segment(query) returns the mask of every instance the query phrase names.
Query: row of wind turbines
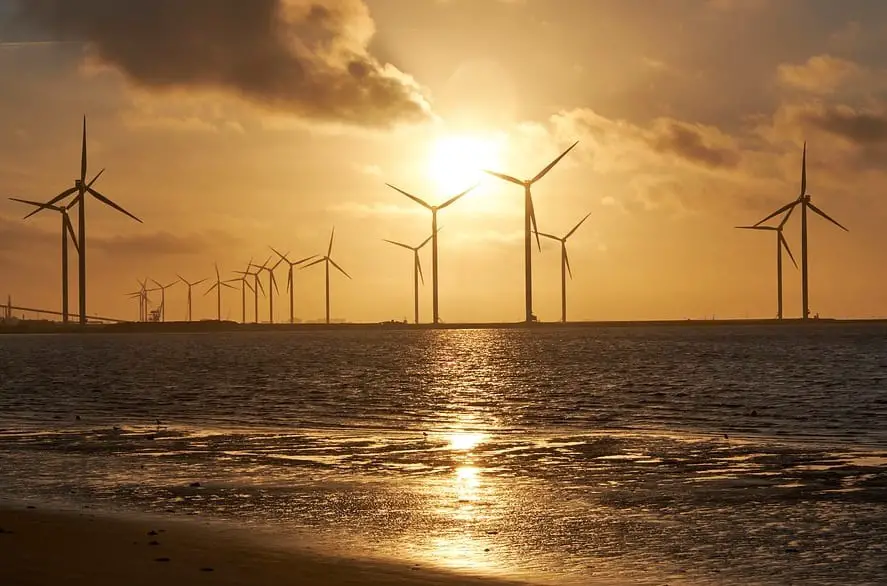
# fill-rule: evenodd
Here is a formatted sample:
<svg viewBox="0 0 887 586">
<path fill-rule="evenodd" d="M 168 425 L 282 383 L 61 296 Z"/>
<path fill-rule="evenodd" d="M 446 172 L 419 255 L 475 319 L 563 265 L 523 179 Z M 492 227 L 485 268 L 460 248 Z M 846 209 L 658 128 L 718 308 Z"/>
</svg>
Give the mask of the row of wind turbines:
<svg viewBox="0 0 887 586">
<path fill-rule="evenodd" d="M 91 197 L 140 223 L 140 219 L 97 191 L 93 186 L 104 172 L 104 168 L 87 183 L 87 124 L 84 116 L 82 138 L 80 176 L 72 186 L 45 203 L 17 198 L 11 199 L 34 208 L 25 219 L 47 210 L 59 213 L 61 218 L 62 312 L 64 323 L 69 322 L 68 283 L 68 243 L 70 239 L 78 255 L 79 319 L 81 325 L 87 323 L 87 266 L 86 201 Z M 290 296 L 290 322 L 294 324 L 294 272 L 296 268 L 305 269 L 322 263 L 325 267 L 325 321 L 330 324 L 330 268 L 334 268 L 351 280 L 350 275 L 331 258 L 335 233 L 333 228 L 325 255 L 314 255 L 295 261 L 272 247 L 272 251 L 279 259 L 271 265 L 272 256 L 260 266 L 251 260 L 244 271 L 235 271 L 236 278 L 223 280 L 217 264 L 215 268 L 216 277 L 204 294 L 217 293 L 217 319 L 222 320 L 222 290 L 237 288 L 231 283 L 240 283 L 242 298 L 242 320 L 246 322 L 247 290 L 254 295 L 255 322 L 259 321 L 259 292 L 266 293 L 259 275 L 268 272 L 269 322 L 274 322 L 274 292 L 279 292 L 274 271 L 284 263 L 288 265 L 287 290 Z M 489 175 L 522 188 L 524 196 L 525 323 L 537 321 L 533 311 L 532 244 L 533 236 L 541 253 L 541 237 L 561 243 L 561 321 L 567 322 L 566 280 L 572 273 L 566 246 L 568 240 L 591 215 L 586 215 L 562 237 L 538 230 L 531 188 L 542 179 L 579 143 L 573 144 L 530 179 L 520 179 L 497 171 L 483 170 Z M 809 304 L 807 233 L 807 209 L 812 211 L 846 231 L 847 229 L 813 204 L 807 191 L 806 148 L 805 142 L 802 160 L 801 190 L 798 197 L 755 224 L 737 228 L 775 232 L 777 236 L 778 319 L 783 319 L 782 278 L 783 248 L 797 266 L 782 231 L 797 206 L 801 205 L 802 271 L 802 288 L 803 320 L 810 317 Z M 431 234 L 417 247 L 394 240 L 384 241 L 413 253 L 414 321 L 419 324 L 419 282 L 425 283 L 419 253 L 430 241 L 432 249 L 432 317 L 434 325 L 440 323 L 438 264 L 438 214 L 470 193 L 476 186 L 472 186 L 438 205 L 433 205 L 416 195 L 391 184 L 385 184 L 431 212 Z M 177 280 L 164 285 L 153 279 L 155 287 L 149 288 L 147 279 L 139 282 L 140 290 L 126 294 L 139 302 L 139 320 L 148 320 L 150 292 L 160 291 L 159 319 L 166 320 L 165 290 L 181 282 L 188 288 L 188 322 L 192 319 L 192 288 L 209 280 L 189 281 L 177 274 Z M 78 214 L 76 235 L 69 213 L 76 206 Z M 765 223 L 783 213 L 778 225 L 772 226 Z"/>
</svg>

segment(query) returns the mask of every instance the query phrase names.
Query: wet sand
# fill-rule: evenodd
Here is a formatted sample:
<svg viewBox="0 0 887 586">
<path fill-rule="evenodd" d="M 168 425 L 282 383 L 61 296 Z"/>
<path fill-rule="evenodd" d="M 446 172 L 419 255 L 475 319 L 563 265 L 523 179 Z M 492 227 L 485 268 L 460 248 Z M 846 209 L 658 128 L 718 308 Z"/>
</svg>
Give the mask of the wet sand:
<svg viewBox="0 0 887 586">
<path fill-rule="evenodd" d="M 292 544 L 275 544 L 264 535 L 253 539 L 249 529 L 193 522 L 109 518 L 79 513 L 66 513 L 21 509 L 0 509 L 0 584 L 22 586 L 87 585 L 92 586 L 189 585 L 321 585 L 452 585 L 501 586 L 520 584 L 439 571 L 434 568 L 330 556 Z"/>
</svg>

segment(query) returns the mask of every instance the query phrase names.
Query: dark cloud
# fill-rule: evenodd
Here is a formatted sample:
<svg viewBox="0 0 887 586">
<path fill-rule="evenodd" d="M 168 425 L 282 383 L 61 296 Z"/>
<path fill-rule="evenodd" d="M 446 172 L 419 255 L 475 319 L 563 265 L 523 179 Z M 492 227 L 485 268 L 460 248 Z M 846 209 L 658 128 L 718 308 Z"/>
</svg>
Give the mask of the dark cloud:
<svg viewBox="0 0 887 586">
<path fill-rule="evenodd" d="M 739 155 L 736 151 L 726 148 L 708 145 L 701 131 L 693 127 L 670 120 L 663 128 L 648 140 L 651 147 L 658 152 L 665 154 L 673 154 L 694 163 L 711 168 L 735 168 L 739 162 Z"/>
<path fill-rule="evenodd" d="M 801 117 L 803 122 L 814 126 L 831 134 L 841 137 L 861 146 L 868 146 L 881 145 L 887 143 L 887 115 L 857 112 L 847 107 L 830 107 L 819 110 L 805 112 Z"/>
<path fill-rule="evenodd" d="M 413 81 L 393 67 L 380 64 L 366 49 L 375 27 L 362 0 L 14 0 L 16 15 L 26 25 L 51 32 L 64 40 L 84 40 L 98 60 L 121 71 L 133 84 L 152 89 L 205 89 L 226 91 L 262 105 L 311 119 L 375 126 L 426 118 L 427 108 Z"/>
</svg>

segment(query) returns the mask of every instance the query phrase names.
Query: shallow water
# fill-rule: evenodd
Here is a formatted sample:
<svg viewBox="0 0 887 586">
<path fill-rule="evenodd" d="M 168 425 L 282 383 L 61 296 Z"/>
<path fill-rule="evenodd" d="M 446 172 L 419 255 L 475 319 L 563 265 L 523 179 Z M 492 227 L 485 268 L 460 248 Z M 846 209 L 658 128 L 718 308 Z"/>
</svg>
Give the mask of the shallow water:
<svg viewBox="0 0 887 586">
<path fill-rule="evenodd" d="M 887 327 L 871 325 L 805 327 L 710 327 L 382 332 L 246 333 L 223 335 L 0 336 L 0 496 L 128 510 L 212 516 L 323 540 L 363 552 L 475 571 L 531 577 L 558 583 L 602 578 L 654 583 L 880 583 L 887 573 Z"/>
</svg>

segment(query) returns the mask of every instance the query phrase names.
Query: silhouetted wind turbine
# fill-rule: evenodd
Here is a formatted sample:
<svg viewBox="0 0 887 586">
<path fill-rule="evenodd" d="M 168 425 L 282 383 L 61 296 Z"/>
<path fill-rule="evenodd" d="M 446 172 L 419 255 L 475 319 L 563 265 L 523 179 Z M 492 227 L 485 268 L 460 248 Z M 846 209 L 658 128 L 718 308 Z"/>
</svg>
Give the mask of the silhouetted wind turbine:
<svg viewBox="0 0 887 586">
<path fill-rule="evenodd" d="M 438 211 L 442 210 L 451 205 L 477 187 L 477 184 L 471 187 L 437 206 L 432 206 L 422 199 L 403 190 L 393 185 L 385 183 L 387 186 L 399 192 L 432 212 L 432 269 L 433 323 L 436 324 L 440 322 L 438 292 L 438 260 L 437 215 Z"/>
<path fill-rule="evenodd" d="M 274 272 L 279 265 L 283 262 L 283 259 L 277 260 L 279 261 L 269 268 L 268 264 L 272 258 L 269 258 L 259 269 L 259 271 L 266 271 L 269 275 L 269 287 L 268 291 L 269 303 L 269 323 L 274 324 L 274 291 L 280 292 L 279 290 Z"/>
<path fill-rule="evenodd" d="M 803 310 L 802 319 L 809 319 L 808 257 L 807 242 L 807 209 L 809 208 L 814 212 L 843 230 L 849 232 L 849 230 L 817 207 L 811 201 L 811 195 L 806 191 L 807 185 L 806 160 L 807 145 L 805 140 L 803 149 L 800 194 L 798 198 L 769 215 L 754 225 L 756 227 L 781 213 L 793 210 L 795 206 L 801 205 L 802 268 L 802 302 Z"/>
<path fill-rule="evenodd" d="M 330 266 L 331 264 L 344 275 L 351 280 L 351 276 L 334 261 L 332 260 L 331 255 L 334 240 L 335 228 L 332 228 L 331 237 L 329 243 L 327 255 L 324 256 L 306 265 L 302 266 L 302 270 L 321 263 L 325 263 L 325 308 L 326 324 L 330 324 Z"/>
<path fill-rule="evenodd" d="M 419 280 L 424 286 L 424 277 L 420 260 L 419 251 L 433 239 L 433 234 L 419 245 L 415 247 L 388 239 L 384 239 L 384 241 L 399 247 L 412 251 L 414 258 L 414 309 L 415 323 L 419 324 Z"/>
<path fill-rule="evenodd" d="M 242 323 L 246 324 L 246 292 L 247 288 L 255 293 L 255 289 L 253 287 L 248 281 L 248 275 L 240 271 L 234 271 L 241 276 L 237 278 L 228 280 L 225 282 L 232 283 L 238 282 L 241 283 L 242 303 Z"/>
<path fill-rule="evenodd" d="M 235 273 L 245 276 L 252 276 L 254 279 L 253 293 L 254 293 L 254 312 L 255 319 L 254 323 L 259 324 L 259 299 L 258 295 L 260 290 L 264 296 L 265 293 L 264 288 L 260 280 L 261 266 L 253 263 L 251 258 L 245 271 L 235 271 Z M 270 256 L 269 258 L 265 264 L 270 261 Z M 256 268 L 255 272 L 250 270 Z"/>
<path fill-rule="evenodd" d="M 60 213 L 61 219 L 61 268 L 62 290 L 62 315 L 63 323 L 67 324 L 69 321 L 69 286 L 68 271 L 69 267 L 68 258 L 68 236 L 79 253 L 79 247 L 70 218 L 68 214 L 67 207 L 36 202 L 14 198 L 10 198 L 11 200 L 29 205 L 34 206 L 40 209 L 49 209 Z"/>
<path fill-rule="evenodd" d="M 765 226 L 761 225 L 745 226 L 737 226 L 738 229 L 766 231 L 772 231 L 776 233 L 777 255 L 777 290 L 778 304 L 777 319 L 782 320 L 784 315 L 783 312 L 783 282 L 782 251 L 784 247 L 795 267 L 798 268 L 797 264 L 786 240 L 783 234 L 783 229 L 793 211 L 792 207 L 785 215 L 777 226 Z"/>
<path fill-rule="evenodd" d="M 201 284 L 207 280 L 206 278 L 193 282 L 193 283 L 188 281 L 182 276 L 177 274 L 178 279 L 187 286 L 187 302 L 188 306 L 187 317 L 187 321 L 190 322 L 192 321 L 192 287 Z"/>
<path fill-rule="evenodd" d="M 294 324 L 294 280 L 293 276 L 294 272 L 294 268 L 317 257 L 317 255 L 312 255 L 303 259 L 294 262 L 290 261 L 287 254 L 282 254 L 273 247 L 270 247 L 272 251 L 280 257 L 282 262 L 286 263 L 288 266 L 287 286 L 286 287 L 290 297 L 290 302 L 289 306 L 290 310 L 290 316 L 289 323 Z"/>
<path fill-rule="evenodd" d="M 131 299 L 137 299 L 139 302 L 139 322 L 144 321 L 142 320 L 143 308 L 143 297 L 141 291 L 135 291 L 137 292 L 126 293 L 127 297 Z"/>
<path fill-rule="evenodd" d="M 161 322 L 165 322 L 165 290 L 177 284 L 178 280 L 174 281 L 170 284 L 164 285 L 153 279 L 151 279 L 153 283 L 157 286 L 153 291 L 159 290 L 161 293 L 160 316 Z"/>
<path fill-rule="evenodd" d="M 86 324 L 87 320 L 86 297 L 86 253 L 87 249 L 85 203 L 87 194 L 122 213 L 141 223 L 141 220 L 91 187 L 94 180 L 88 184 L 86 183 L 87 167 L 87 132 L 86 117 L 84 116 L 83 125 L 80 178 L 75 180 L 74 187 L 66 190 L 45 204 L 54 205 L 72 194 L 77 193 L 76 198 L 68 205 L 68 209 L 79 204 L 78 230 L 79 256 L 79 316 L 81 324 Z M 39 209 L 32 213 L 38 213 Z"/>
<path fill-rule="evenodd" d="M 525 298 L 526 310 L 525 321 L 529 323 L 535 319 L 532 309 L 532 269 L 531 232 L 537 230 L 536 220 L 531 191 L 531 186 L 540 180 L 577 145 L 578 140 L 534 177 L 528 180 L 521 180 L 511 176 L 485 169 L 486 173 L 512 183 L 522 186 L 524 190 L 525 215 L 524 219 L 525 237 Z M 537 233 L 537 246 L 541 249 Z"/>
<path fill-rule="evenodd" d="M 236 288 L 221 280 L 218 265 L 215 263 L 215 270 L 217 277 L 216 282 L 206 291 L 204 295 L 209 295 L 213 290 L 217 290 L 217 311 L 218 321 L 222 322 L 221 318 L 222 310 L 221 312 L 222 288 L 224 287 L 236 290 Z"/>
<path fill-rule="evenodd" d="M 561 290 L 562 322 L 566 324 L 567 320 L 566 278 L 568 271 L 572 280 L 572 273 L 569 261 L 566 245 L 567 241 L 590 216 L 590 212 L 563 237 L 561 238 L 545 233 L 537 232 L 537 237 L 541 236 L 561 243 Z"/>
</svg>

